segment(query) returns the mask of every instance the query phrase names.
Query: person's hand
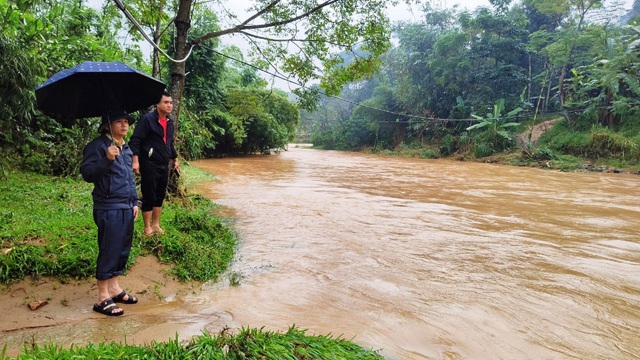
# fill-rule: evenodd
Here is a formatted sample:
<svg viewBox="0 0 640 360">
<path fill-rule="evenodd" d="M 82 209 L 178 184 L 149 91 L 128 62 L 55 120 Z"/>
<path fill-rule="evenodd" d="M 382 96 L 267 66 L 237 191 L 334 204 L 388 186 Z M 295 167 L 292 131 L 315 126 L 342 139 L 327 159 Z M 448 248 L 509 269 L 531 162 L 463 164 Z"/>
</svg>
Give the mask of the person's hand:
<svg viewBox="0 0 640 360">
<path fill-rule="evenodd" d="M 138 161 L 138 156 L 133 156 L 133 160 L 132 169 L 135 174 L 139 174 L 140 170 L 139 159 Z"/>
<path fill-rule="evenodd" d="M 137 218 L 139 213 L 139 208 L 138 206 L 134 206 L 133 209 L 134 222 Z"/>
<path fill-rule="evenodd" d="M 112 161 L 115 160 L 116 157 L 120 155 L 120 151 L 118 147 L 114 145 L 111 145 L 107 150 L 107 158 Z"/>
<path fill-rule="evenodd" d="M 179 162 L 178 158 L 175 158 L 174 161 L 174 169 L 175 171 L 179 171 Z"/>
</svg>

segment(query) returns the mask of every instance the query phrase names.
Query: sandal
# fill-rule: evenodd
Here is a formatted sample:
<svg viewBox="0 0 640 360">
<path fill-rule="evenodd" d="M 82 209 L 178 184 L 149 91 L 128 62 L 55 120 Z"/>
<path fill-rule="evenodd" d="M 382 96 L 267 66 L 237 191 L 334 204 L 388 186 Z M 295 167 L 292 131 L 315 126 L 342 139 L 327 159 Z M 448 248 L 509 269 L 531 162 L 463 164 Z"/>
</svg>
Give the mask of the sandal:
<svg viewBox="0 0 640 360">
<path fill-rule="evenodd" d="M 109 316 L 119 316 L 123 315 L 124 311 L 116 312 L 119 308 L 110 297 L 99 304 L 94 304 L 93 307 L 93 311 Z"/>
<path fill-rule="evenodd" d="M 123 290 L 121 293 L 114 297 L 113 298 L 113 302 L 118 303 L 118 302 L 126 304 L 136 304 L 139 300 L 132 295 L 128 294 Z M 124 299 L 127 295 L 128 296 L 126 300 Z"/>
</svg>

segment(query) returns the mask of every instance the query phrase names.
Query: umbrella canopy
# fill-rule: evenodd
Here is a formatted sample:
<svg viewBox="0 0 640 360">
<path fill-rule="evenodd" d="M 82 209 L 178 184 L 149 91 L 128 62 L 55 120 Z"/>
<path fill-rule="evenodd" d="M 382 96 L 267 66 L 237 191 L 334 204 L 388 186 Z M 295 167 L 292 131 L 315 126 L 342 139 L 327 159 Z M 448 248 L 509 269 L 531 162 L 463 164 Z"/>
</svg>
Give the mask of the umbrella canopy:
<svg viewBox="0 0 640 360">
<path fill-rule="evenodd" d="M 66 118 L 98 117 L 115 110 L 128 112 L 129 113 L 156 104 L 160 99 L 165 87 L 164 83 L 124 64 L 119 62 L 91 62 L 87 61 L 72 68 L 63 70 L 55 74 L 41 85 L 35 89 L 37 104 L 44 113 L 60 115 Z"/>
</svg>

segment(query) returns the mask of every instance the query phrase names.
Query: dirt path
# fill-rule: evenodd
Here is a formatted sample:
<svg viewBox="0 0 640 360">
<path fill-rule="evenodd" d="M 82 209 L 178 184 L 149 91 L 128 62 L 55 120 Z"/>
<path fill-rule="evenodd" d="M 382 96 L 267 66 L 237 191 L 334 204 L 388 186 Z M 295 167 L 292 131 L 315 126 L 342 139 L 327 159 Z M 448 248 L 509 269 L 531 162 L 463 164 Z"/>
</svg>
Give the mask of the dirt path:
<svg viewBox="0 0 640 360">
<path fill-rule="evenodd" d="M 542 122 L 533 126 L 533 129 L 529 128 L 523 133 L 517 136 L 519 145 L 527 144 L 530 142 L 535 144 L 542 134 L 546 131 L 550 129 L 553 125 L 559 121 L 563 120 L 563 118 L 557 118 Z"/>
</svg>

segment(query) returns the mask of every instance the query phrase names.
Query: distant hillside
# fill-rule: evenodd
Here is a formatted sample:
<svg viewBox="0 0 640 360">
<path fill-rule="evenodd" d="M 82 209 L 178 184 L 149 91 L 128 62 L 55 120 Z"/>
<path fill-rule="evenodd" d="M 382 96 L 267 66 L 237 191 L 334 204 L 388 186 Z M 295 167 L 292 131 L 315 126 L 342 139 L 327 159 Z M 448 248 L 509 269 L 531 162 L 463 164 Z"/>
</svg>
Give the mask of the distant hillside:
<svg viewBox="0 0 640 360">
<path fill-rule="evenodd" d="M 627 14 L 620 19 L 620 23 L 625 24 L 629 23 L 629 21 L 635 18 L 637 22 L 639 19 L 640 21 L 640 0 L 635 0 L 633 6 L 628 12 Z"/>
</svg>

